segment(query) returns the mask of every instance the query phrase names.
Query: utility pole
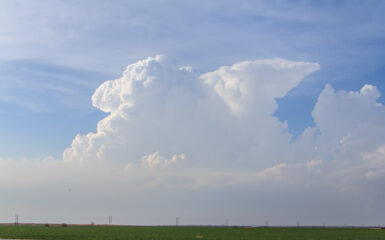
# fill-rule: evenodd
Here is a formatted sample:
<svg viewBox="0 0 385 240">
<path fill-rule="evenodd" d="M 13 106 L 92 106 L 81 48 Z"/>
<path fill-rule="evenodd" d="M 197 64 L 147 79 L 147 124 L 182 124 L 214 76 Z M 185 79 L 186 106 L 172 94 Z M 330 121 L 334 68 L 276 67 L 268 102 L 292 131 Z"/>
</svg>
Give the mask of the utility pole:
<svg viewBox="0 0 385 240">
<path fill-rule="evenodd" d="M 15 214 L 15 225 L 18 225 L 19 223 L 19 215 L 17 214 Z"/>
<path fill-rule="evenodd" d="M 113 224 L 112 223 L 112 216 L 109 216 L 109 225 Z"/>
<path fill-rule="evenodd" d="M 179 217 L 176 217 L 176 226 L 180 225 L 179 224 Z"/>
</svg>

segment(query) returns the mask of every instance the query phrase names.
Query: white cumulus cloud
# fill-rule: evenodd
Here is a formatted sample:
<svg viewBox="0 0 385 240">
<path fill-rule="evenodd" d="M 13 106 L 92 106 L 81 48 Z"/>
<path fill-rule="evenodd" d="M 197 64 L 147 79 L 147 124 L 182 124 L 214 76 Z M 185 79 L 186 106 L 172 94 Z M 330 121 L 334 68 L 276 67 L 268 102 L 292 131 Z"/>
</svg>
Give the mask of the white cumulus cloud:
<svg viewBox="0 0 385 240">
<path fill-rule="evenodd" d="M 142 165 L 143 165 L 150 168 L 155 167 L 159 165 L 166 165 L 174 163 L 176 163 L 180 160 L 182 160 L 186 157 L 185 156 L 182 152 L 182 154 L 175 154 L 169 159 L 167 159 L 158 152 L 154 152 L 154 153 L 144 156 L 141 159 Z"/>
</svg>

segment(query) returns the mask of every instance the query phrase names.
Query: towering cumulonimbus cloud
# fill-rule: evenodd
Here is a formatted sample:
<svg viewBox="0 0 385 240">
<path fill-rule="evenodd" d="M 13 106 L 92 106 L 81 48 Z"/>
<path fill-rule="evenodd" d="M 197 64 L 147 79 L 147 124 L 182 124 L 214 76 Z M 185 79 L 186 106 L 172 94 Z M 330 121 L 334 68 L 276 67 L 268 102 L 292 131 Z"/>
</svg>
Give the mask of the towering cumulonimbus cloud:
<svg viewBox="0 0 385 240">
<path fill-rule="evenodd" d="M 65 161 L 107 161 L 125 165 L 129 163 L 139 164 L 140 159 L 157 151 L 170 156 L 176 154 L 185 154 L 187 163 L 200 166 L 220 163 L 231 164 L 231 162 L 238 161 L 258 167 L 259 163 L 270 164 L 277 161 L 286 150 L 290 138 L 285 125 L 272 116 L 277 106 L 275 99 L 283 96 L 307 75 L 319 69 L 318 63 L 295 62 L 282 59 L 273 59 L 241 62 L 230 66 L 224 66 L 215 71 L 203 74 L 199 77 L 188 67 L 177 66 L 164 56 L 156 55 L 127 66 L 121 78 L 104 82 L 92 96 L 93 105 L 109 115 L 98 123 L 97 132 L 76 136 L 70 148 L 65 150 L 63 157 Z M 282 153 L 276 154 L 274 143 L 281 145 Z"/>
<path fill-rule="evenodd" d="M 164 56 L 158 55 L 128 65 L 121 78 L 105 82 L 97 89 L 92 97 L 93 105 L 110 115 L 99 121 L 96 132 L 76 136 L 70 148 L 64 151 L 63 158 L 66 163 L 77 162 L 88 164 L 100 163 L 127 170 L 134 175 L 146 168 L 168 175 L 177 174 L 191 179 L 190 183 L 197 186 L 210 186 L 219 182 L 226 183 L 259 183 L 263 182 L 299 185 L 335 181 L 340 184 L 331 184 L 341 189 L 353 189 L 358 178 L 370 181 L 382 173 L 384 167 L 381 153 L 385 142 L 385 130 L 382 125 L 385 120 L 384 106 L 376 102 L 380 94 L 374 85 L 366 85 L 356 92 L 336 91 L 329 85 L 321 92 L 312 114 L 316 126 L 307 128 L 293 143 L 285 123 L 272 116 L 278 106 L 275 99 L 283 96 L 302 81 L 304 77 L 320 68 L 317 63 L 295 62 L 282 59 L 272 59 L 240 62 L 230 66 L 223 66 L 216 70 L 199 76 L 189 67 L 180 67 Z M 169 172 L 165 172 L 165 168 L 174 168 Z M 230 174 L 227 169 L 235 169 Z"/>
</svg>

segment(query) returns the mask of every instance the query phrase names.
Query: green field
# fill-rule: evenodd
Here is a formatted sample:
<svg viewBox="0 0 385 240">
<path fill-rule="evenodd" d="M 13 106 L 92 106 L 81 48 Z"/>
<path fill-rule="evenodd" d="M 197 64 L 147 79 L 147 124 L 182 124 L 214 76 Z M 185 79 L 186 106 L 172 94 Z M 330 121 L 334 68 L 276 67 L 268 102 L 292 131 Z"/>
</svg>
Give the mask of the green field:
<svg viewBox="0 0 385 240">
<path fill-rule="evenodd" d="M 223 227 L 144 227 L 122 226 L 69 226 L 65 227 L 59 226 L 51 226 L 47 227 L 39 225 L 21 225 L 17 226 L 3 225 L 0 228 L 0 238 L 17 239 L 37 239 L 80 240 L 84 239 L 107 240 L 139 239 L 146 240 L 162 239 L 166 240 L 181 239 L 205 239 L 226 240 L 245 239 L 278 240 L 319 240 L 323 239 L 338 240 L 370 240 L 372 239 L 385 240 L 385 230 L 377 229 L 353 228 L 245 228 Z"/>
</svg>

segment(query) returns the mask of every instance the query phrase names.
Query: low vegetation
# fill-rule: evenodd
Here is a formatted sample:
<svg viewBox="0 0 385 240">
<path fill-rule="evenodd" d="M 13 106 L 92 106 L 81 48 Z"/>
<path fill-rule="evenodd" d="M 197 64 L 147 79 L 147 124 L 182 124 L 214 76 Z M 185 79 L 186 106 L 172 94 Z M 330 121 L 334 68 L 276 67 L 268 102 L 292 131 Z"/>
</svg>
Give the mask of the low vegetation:
<svg viewBox="0 0 385 240">
<path fill-rule="evenodd" d="M 228 240 L 248 239 L 259 240 L 333 240 L 381 240 L 385 239 L 385 230 L 381 229 L 357 228 L 266 228 L 226 227 L 190 227 L 180 226 L 176 227 L 156 226 L 147 227 L 133 226 L 81 226 L 65 225 L 67 226 L 50 224 L 52 225 L 0 225 L 0 238 L 15 239 L 34 239 L 57 240 L 129 240 L 170 240 L 177 239 L 190 240 L 197 239 Z"/>
</svg>

